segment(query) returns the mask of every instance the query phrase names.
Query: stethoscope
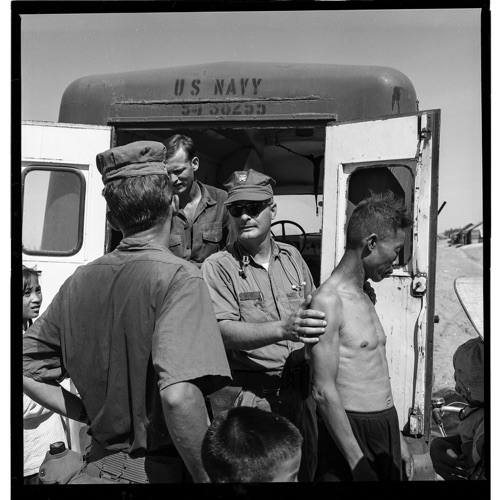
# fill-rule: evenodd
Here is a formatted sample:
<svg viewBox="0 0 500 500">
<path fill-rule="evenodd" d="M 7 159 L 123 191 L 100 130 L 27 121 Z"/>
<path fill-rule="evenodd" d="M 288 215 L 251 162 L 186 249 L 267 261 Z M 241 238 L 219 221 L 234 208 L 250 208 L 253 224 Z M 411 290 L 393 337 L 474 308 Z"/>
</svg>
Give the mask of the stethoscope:
<svg viewBox="0 0 500 500">
<path fill-rule="evenodd" d="M 291 285 L 292 290 L 300 292 L 306 285 L 301 268 L 298 264 L 292 253 L 275 242 L 278 249 L 278 258 L 287 277 Z M 238 273 L 243 279 L 247 279 L 247 269 L 250 263 L 250 259 L 248 255 L 243 255 L 237 241 L 234 245 L 238 255 L 239 265 L 240 267 Z M 287 253 L 297 278 L 295 278 L 290 270 L 286 266 L 281 257 L 280 252 Z"/>
</svg>

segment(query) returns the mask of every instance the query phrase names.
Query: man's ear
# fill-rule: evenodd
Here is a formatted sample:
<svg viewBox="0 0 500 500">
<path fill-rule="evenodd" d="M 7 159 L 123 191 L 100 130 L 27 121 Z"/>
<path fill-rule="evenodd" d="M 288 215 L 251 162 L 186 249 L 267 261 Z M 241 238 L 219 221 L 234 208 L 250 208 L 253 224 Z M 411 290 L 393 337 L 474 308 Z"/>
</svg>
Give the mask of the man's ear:
<svg viewBox="0 0 500 500">
<path fill-rule="evenodd" d="M 366 246 L 371 253 L 375 248 L 377 245 L 379 241 L 378 235 L 374 233 L 373 233 L 369 235 L 366 240 Z"/>
<path fill-rule="evenodd" d="M 108 210 L 106 213 L 106 218 L 113 230 L 117 231 L 121 231 L 121 230 L 114 217 L 112 213 Z"/>
<path fill-rule="evenodd" d="M 195 156 L 195 157 L 192 158 L 191 162 L 192 168 L 193 166 L 193 171 L 197 171 L 199 167 L 199 158 Z"/>
<path fill-rule="evenodd" d="M 271 219 L 273 221 L 277 214 L 277 204 L 274 202 L 273 202 L 270 207 Z"/>
<path fill-rule="evenodd" d="M 179 210 L 179 198 L 177 194 L 174 194 L 171 201 L 170 208 L 171 206 L 172 215 L 172 219 L 178 214 Z"/>
</svg>

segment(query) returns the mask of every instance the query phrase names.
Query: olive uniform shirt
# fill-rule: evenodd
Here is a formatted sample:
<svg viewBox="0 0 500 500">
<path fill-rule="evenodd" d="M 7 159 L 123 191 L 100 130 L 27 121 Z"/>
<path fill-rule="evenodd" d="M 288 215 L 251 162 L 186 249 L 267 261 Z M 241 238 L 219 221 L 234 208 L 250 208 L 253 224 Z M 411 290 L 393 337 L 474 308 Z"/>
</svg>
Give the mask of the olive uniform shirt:
<svg viewBox="0 0 500 500">
<path fill-rule="evenodd" d="M 170 237 L 169 248 L 173 254 L 200 267 L 204 260 L 210 255 L 221 250 L 225 247 L 228 233 L 228 213 L 224 203 L 227 198 L 227 193 L 220 189 L 197 182 L 201 190 L 201 199 L 196 210 L 193 222 L 189 221 L 181 209 L 173 220 L 173 225 Z"/>
<path fill-rule="evenodd" d="M 247 255 L 244 250 L 237 242 L 228 246 L 225 250 L 209 257 L 202 266 L 202 275 L 209 288 L 217 320 L 227 320 L 257 323 L 284 320 L 297 310 L 306 295 L 312 293 L 314 286 L 311 274 L 299 251 L 293 246 L 271 240 L 271 256 L 268 270 L 255 262 L 250 255 L 248 266 L 243 266 L 243 256 Z M 228 350 L 228 358 L 232 371 L 281 371 L 286 363 L 288 367 L 298 366 L 304 362 L 306 349 L 303 343 L 285 340 L 251 350 Z"/>
<path fill-rule="evenodd" d="M 162 389 L 177 382 L 195 381 L 206 396 L 230 383 L 230 373 L 221 337 L 208 291 L 197 268 L 191 264 L 174 256 L 164 247 L 136 238 L 125 238 L 114 251 L 80 268 L 65 282 L 48 308 L 24 335 L 24 375 L 41 382 L 58 380 L 63 376 L 69 376 L 79 392 L 91 422 L 90 435 L 109 451 L 116 450 L 140 456 L 172 445 L 164 417 L 160 395 Z"/>
</svg>

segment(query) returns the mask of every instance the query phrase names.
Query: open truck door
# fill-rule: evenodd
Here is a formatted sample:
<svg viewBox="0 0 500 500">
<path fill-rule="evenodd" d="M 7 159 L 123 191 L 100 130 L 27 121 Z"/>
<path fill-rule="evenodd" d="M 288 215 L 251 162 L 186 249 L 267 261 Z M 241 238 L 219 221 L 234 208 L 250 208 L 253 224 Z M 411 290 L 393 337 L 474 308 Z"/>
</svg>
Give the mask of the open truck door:
<svg viewBox="0 0 500 500">
<path fill-rule="evenodd" d="M 63 125 L 49 122 L 22 122 L 22 240 L 23 264 L 41 271 L 40 281 L 43 297 L 41 312 L 46 309 L 63 283 L 77 268 L 103 255 L 105 251 L 106 217 L 106 204 L 102 194 L 101 177 L 95 165 L 96 155 L 110 147 L 112 127 L 67 124 Z M 80 453 L 79 432 L 83 424 L 67 419 L 69 447 Z M 76 389 L 70 380 L 66 379 L 61 385 L 76 394 Z"/>
<path fill-rule="evenodd" d="M 407 229 L 406 239 L 391 276 L 373 285 L 376 293 L 376 308 L 387 337 L 386 349 L 394 401 L 399 417 L 401 429 L 405 431 L 405 435 L 428 440 L 430 435 L 434 301 L 434 283 L 435 279 L 438 185 L 438 159 L 440 110 L 433 110 L 402 116 L 361 121 L 328 124 L 326 134 L 321 269 L 321 282 L 326 280 L 344 253 L 347 222 L 355 206 L 372 191 L 379 192 L 389 189 L 398 197 L 403 198 L 413 215 L 413 227 Z"/>
</svg>

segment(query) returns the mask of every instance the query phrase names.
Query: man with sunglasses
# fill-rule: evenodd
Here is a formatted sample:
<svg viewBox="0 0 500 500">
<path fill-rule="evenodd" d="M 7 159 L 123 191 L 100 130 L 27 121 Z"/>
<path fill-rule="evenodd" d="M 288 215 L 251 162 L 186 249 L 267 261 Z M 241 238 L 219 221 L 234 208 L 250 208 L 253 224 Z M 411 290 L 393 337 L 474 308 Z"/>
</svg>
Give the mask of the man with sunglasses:
<svg viewBox="0 0 500 500">
<path fill-rule="evenodd" d="M 310 271 L 295 246 L 275 242 L 271 237 L 271 223 L 278 211 L 273 199 L 273 178 L 252 169 L 234 172 L 224 185 L 228 191 L 227 205 L 230 216 L 230 227 L 235 241 L 222 251 L 212 255 L 203 262 L 202 273 L 209 289 L 227 353 L 233 379 L 232 386 L 211 397 L 214 415 L 233 406 L 250 406 L 276 412 L 290 419 L 300 430 L 304 438 L 299 481 L 312 481 L 316 467 L 317 433 L 315 406 L 310 393 L 310 378 L 306 355 L 306 345 L 317 343 L 327 327 L 323 312 L 307 309 L 314 286 Z"/>
<path fill-rule="evenodd" d="M 200 267 L 205 258 L 225 247 L 228 233 L 228 215 L 224 203 L 227 197 L 226 191 L 198 182 L 195 177 L 200 163 L 193 140 L 188 136 L 177 134 L 168 138 L 164 143 L 166 150 L 166 164 L 174 192 L 179 198 L 179 211 L 173 219 L 170 237 L 169 250 L 175 255 Z"/>
</svg>

